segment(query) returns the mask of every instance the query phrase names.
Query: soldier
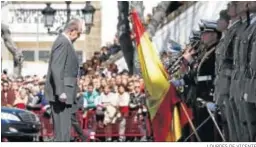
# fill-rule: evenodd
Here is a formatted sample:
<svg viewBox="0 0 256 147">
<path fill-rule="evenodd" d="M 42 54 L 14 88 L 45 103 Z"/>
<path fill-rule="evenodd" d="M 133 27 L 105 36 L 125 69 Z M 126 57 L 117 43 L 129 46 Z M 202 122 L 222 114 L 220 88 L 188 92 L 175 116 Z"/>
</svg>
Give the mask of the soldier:
<svg viewBox="0 0 256 147">
<path fill-rule="evenodd" d="M 213 96 L 212 92 L 214 87 L 213 84 L 214 75 L 215 67 L 214 69 L 215 57 L 214 53 L 215 51 L 215 47 L 218 43 L 222 33 L 217 30 L 217 23 L 215 22 L 202 21 L 202 24 L 200 25 L 201 35 L 201 41 L 200 45 L 194 53 L 189 53 L 185 52 L 183 56 L 188 62 L 191 68 L 184 78 L 185 82 L 189 81 L 189 88 L 187 96 L 187 100 L 192 101 L 192 104 L 196 126 L 199 126 L 209 115 L 205 108 L 200 108 L 195 105 L 195 100 L 198 96 L 206 101 L 213 101 Z M 202 141 L 214 141 L 214 134 L 208 132 L 214 132 L 213 127 L 214 129 L 213 122 L 207 121 L 198 131 L 199 135 Z"/>
<path fill-rule="evenodd" d="M 245 61 L 243 49 L 240 47 L 243 33 L 246 29 L 248 27 L 247 10 L 247 6 L 248 2 L 244 1 L 240 1 L 238 2 L 234 2 L 230 3 L 235 7 L 235 12 L 241 19 L 241 24 L 238 29 L 237 34 L 235 38 L 234 47 L 233 54 L 234 52 L 233 61 L 233 68 L 231 80 L 230 95 L 230 100 L 232 113 L 235 124 L 236 131 L 238 139 L 238 141 L 248 141 L 249 137 L 249 131 L 248 131 L 245 117 L 244 110 L 246 104 L 242 100 L 242 98 L 244 94 L 244 83 L 245 83 L 244 79 L 245 69 L 246 69 L 245 65 L 246 65 L 244 61 Z"/>
<path fill-rule="evenodd" d="M 176 87 L 177 93 L 184 101 L 187 101 L 187 95 L 190 88 L 194 85 L 189 82 L 194 80 L 189 78 L 191 77 L 192 78 L 189 73 L 190 73 L 190 66 L 194 65 L 193 64 L 193 60 L 191 55 L 194 54 L 195 51 L 200 41 L 200 31 L 193 31 L 189 39 L 190 39 L 190 42 L 184 50 L 180 55 L 180 56 L 175 59 L 176 61 L 171 63 L 171 64 L 168 69 L 168 71 L 170 75 L 170 82 Z M 183 127 L 183 133 L 182 131 L 183 136 L 182 137 L 179 141 L 182 141 L 191 134 L 191 130 L 189 124 L 187 124 L 187 125 Z"/>
<path fill-rule="evenodd" d="M 228 4 L 228 12 L 227 10 L 228 15 L 231 19 L 231 23 L 227 31 L 223 40 L 223 44 L 216 52 L 216 56 L 218 53 L 219 57 L 220 58 L 216 60 L 219 61 L 219 65 L 216 65 L 217 70 L 216 71 L 216 75 L 215 96 L 216 103 L 220 106 L 220 110 L 222 111 L 222 116 L 224 116 L 227 121 L 228 125 L 229 139 L 231 141 L 238 141 L 239 135 L 240 130 L 238 121 L 236 118 L 238 118 L 238 114 L 234 112 L 232 113 L 231 104 L 232 104 L 228 98 L 229 97 L 230 97 L 228 90 L 230 89 L 230 81 L 232 70 L 233 57 L 233 53 L 235 42 L 235 40 L 237 32 L 241 25 L 241 21 L 237 14 L 236 13 L 236 2 L 232 2 Z M 234 113 L 235 118 L 233 118 L 233 113 Z"/>
<path fill-rule="evenodd" d="M 219 64 L 216 64 L 216 74 L 217 76 L 215 80 L 215 100 L 216 102 L 220 107 L 222 118 L 227 121 L 227 123 L 229 135 L 224 134 L 230 138 L 226 138 L 230 141 L 238 141 L 239 133 L 240 132 L 238 120 L 234 118 L 238 118 L 238 114 L 233 111 L 235 105 L 233 105 L 233 110 L 232 107 L 231 107 L 233 103 L 233 98 L 231 101 L 226 97 L 230 97 L 229 93 L 227 93 L 230 87 L 230 83 L 231 73 L 233 58 L 233 52 L 237 31 L 241 24 L 240 18 L 237 16 L 236 11 L 236 3 L 231 1 L 228 5 L 228 9 L 227 11 L 228 15 L 231 19 L 231 23 L 227 31 L 223 40 L 223 45 L 219 48 L 218 48 L 216 52 L 217 58 L 219 57 L 219 59 L 217 59 Z M 235 115 L 232 114 L 234 113 Z"/>
<path fill-rule="evenodd" d="M 204 46 L 205 46 L 205 50 L 203 51 L 203 55 L 200 56 L 197 68 L 197 74 L 195 78 L 196 84 L 197 85 L 196 90 L 196 96 L 197 98 L 201 98 L 206 101 L 213 101 L 213 87 L 214 89 L 213 83 L 215 72 L 215 53 L 216 46 L 219 42 L 220 37 L 221 39 L 221 34 L 222 33 L 217 30 L 217 24 L 216 22 L 212 22 L 202 21 L 204 28 L 201 37 L 201 41 Z M 203 142 L 204 141 L 214 141 L 214 134 L 208 132 L 214 132 L 214 129 L 213 122 L 208 121 L 199 131 L 199 134 Z M 198 125 L 202 123 L 209 115 L 206 109 L 204 108 L 198 108 L 198 106 L 196 112 L 198 116 L 196 119 L 196 124 Z"/>
<path fill-rule="evenodd" d="M 189 70 L 193 64 L 193 60 L 194 60 L 191 55 L 193 55 L 196 51 L 199 45 L 200 41 L 200 31 L 192 31 L 192 33 L 190 37 L 190 42 L 189 44 L 181 56 L 176 60 L 169 69 L 169 71 L 171 75 L 171 81 L 176 87 L 180 93 L 182 98 L 186 101 L 187 93 L 191 85 L 189 78 L 190 76 L 189 74 L 190 70 Z M 189 57 L 190 56 L 192 57 Z"/>
<path fill-rule="evenodd" d="M 217 23 L 218 23 L 217 29 L 222 32 L 222 37 L 218 45 L 217 44 L 215 55 L 216 55 L 215 68 L 215 76 L 216 74 L 215 83 L 214 100 L 219 107 L 221 112 L 221 125 L 223 129 L 224 135 L 227 139 L 229 138 L 228 129 L 227 119 L 227 115 L 225 115 L 225 106 L 223 105 L 223 101 L 225 101 L 229 100 L 229 92 L 230 80 L 232 65 L 232 58 L 233 56 L 231 50 L 233 50 L 229 48 L 229 52 L 224 46 L 225 46 L 224 42 L 227 42 L 228 36 L 231 35 L 227 33 L 227 30 L 229 23 L 230 18 L 227 13 L 227 10 L 223 10 L 220 12 L 220 16 Z"/>
<path fill-rule="evenodd" d="M 255 87 L 255 83 L 256 75 L 255 77 L 256 69 L 256 64 L 255 60 L 256 54 L 255 50 L 256 48 L 256 19 L 255 15 L 256 9 L 256 2 L 252 1 L 254 2 L 248 2 L 248 10 L 252 12 L 252 16 L 250 18 L 248 11 L 247 14 L 248 26 L 245 31 L 241 34 L 238 51 L 239 49 L 239 59 L 240 69 L 241 67 L 245 68 L 244 72 L 242 73 L 241 80 L 243 83 L 241 86 L 242 88 L 245 87 L 244 89 L 241 89 L 241 94 L 242 92 L 243 96 L 241 100 L 241 118 L 240 122 L 242 126 L 243 130 L 243 140 L 241 141 L 256 141 L 256 114 L 255 95 L 256 97 L 255 91 L 256 91 Z"/>
</svg>

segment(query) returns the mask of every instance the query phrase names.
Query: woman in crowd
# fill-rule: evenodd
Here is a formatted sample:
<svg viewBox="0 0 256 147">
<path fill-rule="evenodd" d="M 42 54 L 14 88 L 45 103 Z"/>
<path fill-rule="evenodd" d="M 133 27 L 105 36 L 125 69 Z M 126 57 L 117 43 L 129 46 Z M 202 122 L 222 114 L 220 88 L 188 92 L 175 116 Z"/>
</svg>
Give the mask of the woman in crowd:
<svg viewBox="0 0 256 147">
<path fill-rule="evenodd" d="M 122 78 L 121 84 L 125 86 L 127 86 L 128 82 L 128 80 L 125 76 L 125 78 Z"/>
<path fill-rule="evenodd" d="M 26 106 L 28 102 L 28 94 L 26 89 L 22 88 L 19 90 L 19 97 L 16 98 L 13 105 L 14 107 L 22 109 L 26 109 Z"/>
<path fill-rule="evenodd" d="M 106 79 L 104 78 L 102 79 L 101 80 L 101 86 L 105 87 L 107 84 L 108 84 Z"/>
<path fill-rule="evenodd" d="M 117 86 L 121 84 L 122 82 L 122 80 L 120 75 L 117 75 L 116 78 L 116 84 Z"/>
<path fill-rule="evenodd" d="M 83 93 L 84 103 L 84 107 L 86 111 L 87 109 L 87 111 L 91 109 L 95 109 L 97 104 L 96 103 L 96 99 L 99 95 L 99 94 L 94 88 L 93 84 L 89 84 L 88 86 L 88 90 L 87 91 Z"/>
<path fill-rule="evenodd" d="M 95 111 L 97 104 L 97 98 L 99 95 L 99 94 L 95 89 L 92 83 L 91 82 L 88 86 L 88 87 L 87 91 L 82 94 L 82 96 L 84 100 L 84 113 L 83 117 L 88 119 L 87 120 L 90 122 L 89 124 L 90 125 L 86 127 L 91 127 L 88 129 L 92 129 L 92 132 L 90 134 L 90 139 L 94 139 L 94 137 L 96 129 L 96 124 L 92 122 L 91 122 L 90 121 L 95 119 L 95 117 L 91 115 L 89 115 L 93 113 L 90 113 Z M 94 113 L 93 114 L 94 115 Z"/>
<path fill-rule="evenodd" d="M 101 86 L 100 79 L 96 77 L 96 79 L 95 77 L 92 81 L 93 86 L 97 92 Z"/>
<path fill-rule="evenodd" d="M 126 91 L 126 86 L 121 84 L 120 86 L 119 84 L 118 91 L 118 102 L 119 110 L 121 114 L 121 116 L 119 126 L 119 141 L 125 141 L 125 137 L 124 134 L 125 136 L 126 122 L 126 118 L 128 117 L 129 113 L 129 108 L 130 96 Z"/>
<path fill-rule="evenodd" d="M 84 83 L 82 84 L 88 85 L 91 81 L 89 76 L 85 76 L 84 81 Z"/>
<path fill-rule="evenodd" d="M 117 111 L 118 99 L 118 95 L 115 93 L 110 92 L 110 88 L 108 84 L 106 87 L 105 85 L 103 92 L 100 96 L 100 99 L 98 109 L 97 107 L 98 112 L 102 111 L 103 112 L 104 110 L 104 122 L 103 122 L 106 127 L 105 131 L 106 131 L 107 136 L 106 141 L 110 141 L 112 140 L 111 136 L 112 128 L 112 124 L 114 124 L 116 120 L 118 109 Z"/>
<path fill-rule="evenodd" d="M 13 103 L 16 98 L 14 90 L 11 88 L 10 87 L 9 83 L 6 81 L 4 81 L 2 85 L 1 96 L 1 106 L 3 106 L 12 107 Z"/>
<path fill-rule="evenodd" d="M 135 93 L 134 92 L 134 84 L 133 80 L 132 80 L 128 82 L 127 87 L 129 94 Z"/>
</svg>

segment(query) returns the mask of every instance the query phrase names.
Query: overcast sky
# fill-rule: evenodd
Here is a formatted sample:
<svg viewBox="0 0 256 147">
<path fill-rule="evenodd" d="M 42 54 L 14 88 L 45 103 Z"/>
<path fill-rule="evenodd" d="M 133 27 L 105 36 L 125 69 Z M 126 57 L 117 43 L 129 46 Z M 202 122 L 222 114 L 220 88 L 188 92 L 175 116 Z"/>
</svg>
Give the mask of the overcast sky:
<svg viewBox="0 0 256 147">
<path fill-rule="evenodd" d="M 102 7 L 102 45 L 104 45 L 108 42 L 112 42 L 117 29 L 117 20 L 118 14 L 117 1 L 113 0 L 103 0 L 101 1 Z M 152 8 L 156 6 L 158 2 L 161 2 L 158 0 L 151 1 L 147 0 L 149 1 L 143 1 L 145 8 L 145 15 L 152 12 Z"/>
</svg>

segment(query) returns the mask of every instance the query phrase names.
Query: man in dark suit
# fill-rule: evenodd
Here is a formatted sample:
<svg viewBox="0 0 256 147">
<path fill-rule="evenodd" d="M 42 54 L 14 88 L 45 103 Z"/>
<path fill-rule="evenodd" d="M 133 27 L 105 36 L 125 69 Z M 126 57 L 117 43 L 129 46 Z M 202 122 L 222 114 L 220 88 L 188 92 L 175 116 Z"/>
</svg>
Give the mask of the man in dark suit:
<svg viewBox="0 0 256 147">
<path fill-rule="evenodd" d="M 46 82 L 45 93 L 46 97 L 50 103 L 51 108 L 52 112 L 52 116 L 54 125 L 55 141 L 70 141 L 71 117 L 72 107 L 76 107 L 77 103 L 78 103 L 76 98 L 77 90 L 77 79 L 79 67 L 78 57 L 77 56 L 74 49 L 73 44 L 77 38 L 79 38 L 82 31 L 82 24 L 80 20 L 74 19 L 69 22 L 66 26 L 63 33 L 59 35 L 53 44 L 48 70 Z"/>
</svg>

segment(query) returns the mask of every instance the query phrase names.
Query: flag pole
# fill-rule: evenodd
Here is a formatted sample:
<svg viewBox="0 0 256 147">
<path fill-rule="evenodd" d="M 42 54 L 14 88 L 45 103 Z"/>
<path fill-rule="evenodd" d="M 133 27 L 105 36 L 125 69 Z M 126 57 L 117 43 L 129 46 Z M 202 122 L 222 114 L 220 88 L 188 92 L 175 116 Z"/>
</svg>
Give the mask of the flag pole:
<svg viewBox="0 0 256 147">
<path fill-rule="evenodd" d="M 195 128 L 194 124 L 193 124 L 191 119 L 188 114 L 188 113 L 183 104 L 184 103 L 180 103 L 183 110 L 184 111 L 186 116 L 193 131 L 198 141 L 201 142 L 201 140 Z"/>
<path fill-rule="evenodd" d="M 211 117 L 209 115 L 208 118 L 203 121 L 196 129 L 197 130 L 199 130 L 207 121 L 211 119 Z M 190 134 L 184 141 L 186 142 L 189 138 L 195 134 L 194 132 Z"/>
</svg>

